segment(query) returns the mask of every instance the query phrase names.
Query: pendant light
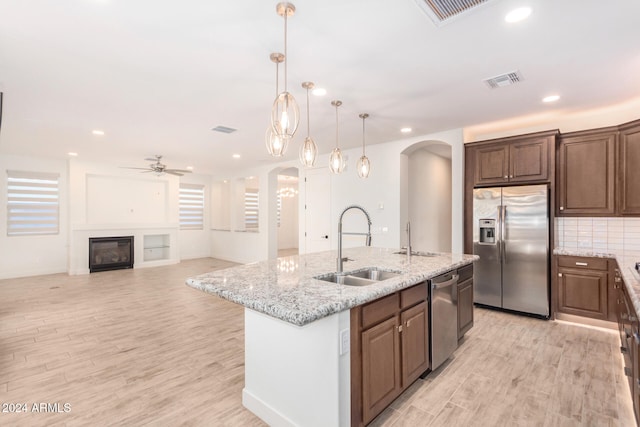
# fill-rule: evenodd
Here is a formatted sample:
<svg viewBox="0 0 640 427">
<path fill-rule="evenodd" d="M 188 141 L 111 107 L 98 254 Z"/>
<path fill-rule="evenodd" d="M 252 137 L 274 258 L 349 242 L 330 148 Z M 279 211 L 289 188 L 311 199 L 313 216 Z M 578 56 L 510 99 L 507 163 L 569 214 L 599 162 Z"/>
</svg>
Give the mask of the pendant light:
<svg viewBox="0 0 640 427">
<path fill-rule="evenodd" d="M 295 13 L 295 6 L 287 2 L 282 2 L 277 5 L 276 10 L 278 14 L 284 18 L 284 91 L 277 96 L 272 106 L 271 123 L 275 133 L 287 141 L 292 138 L 296 131 L 299 123 L 299 109 L 295 98 L 287 90 L 287 64 L 288 60 L 287 53 L 287 18 Z"/>
<path fill-rule="evenodd" d="M 288 139 L 282 138 L 274 131 L 272 126 L 268 126 L 265 135 L 266 148 L 269 154 L 274 157 L 281 157 L 284 153 L 288 144 Z M 280 53 L 272 53 L 270 56 L 270 60 L 276 64 L 276 97 L 279 93 L 278 87 L 279 85 L 279 64 L 285 60 L 284 54 Z"/>
<path fill-rule="evenodd" d="M 317 154 L 317 146 L 313 139 L 311 138 L 310 133 L 310 125 L 309 102 L 309 90 L 314 88 L 314 82 L 303 82 L 302 87 L 306 89 L 307 113 L 307 136 L 304 141 L 300 148 L 300 160 L 303 165 L 307 167 L 312 167 L 315 162 Z"/>
<path fill-rule="evenodd" d="M 342 172 L 344 168 L 344 162 L 342 154 L 338 144 L 338 107 L 342 105 L 342 101 L 336 100 L 331 101 L 331 105 L 336 108 L 336 147 L 332 151 L 330 156 L 329 165 L 331 172 L 338 174 Z"/>
<path fill-rule="evenodd" d="M 359 115 L 363 122 L 363 135 L 362 144 L 363 152 L 357 163 L 357 172 L 359 177 L 363 178 L 367 178 L 369 174 L 370 170 L 370 162 L 365 153 L 365 119 L 369 117 L 369 114 L 365 113 Z"/>
</svg>

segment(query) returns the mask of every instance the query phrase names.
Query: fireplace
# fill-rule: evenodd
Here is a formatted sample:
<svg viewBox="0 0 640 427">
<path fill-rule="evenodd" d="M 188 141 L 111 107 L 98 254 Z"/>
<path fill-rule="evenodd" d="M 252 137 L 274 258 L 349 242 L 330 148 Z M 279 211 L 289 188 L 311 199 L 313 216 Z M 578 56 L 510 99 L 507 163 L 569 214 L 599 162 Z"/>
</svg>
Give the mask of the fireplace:
<svg viewBox="0 0 640 427">
<path fill-rule="evenodd" d="M 96 272 L 111 270 L 133 268 L 134 262 L 134 236 L 122 236 L 120 237 L 111 237 L 89 238 L 89 269 L 91 273 Z"/>
</svg>

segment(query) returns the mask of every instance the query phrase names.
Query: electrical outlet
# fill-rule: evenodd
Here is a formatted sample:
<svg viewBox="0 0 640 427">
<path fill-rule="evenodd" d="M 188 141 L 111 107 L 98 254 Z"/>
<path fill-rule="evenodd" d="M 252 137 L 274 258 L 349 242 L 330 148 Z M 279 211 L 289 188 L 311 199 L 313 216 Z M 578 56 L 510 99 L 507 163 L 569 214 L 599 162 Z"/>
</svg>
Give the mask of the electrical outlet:
<svg viewBox="0 0 640 427">
<path fill-rule="evenodd" d="M 350 350 L 350 333 L 349 329 L 345 329 L 341 331 L 340 332 L 340 344 L 339 355 L 343 355 L 349 352 Z"/>
</svg>

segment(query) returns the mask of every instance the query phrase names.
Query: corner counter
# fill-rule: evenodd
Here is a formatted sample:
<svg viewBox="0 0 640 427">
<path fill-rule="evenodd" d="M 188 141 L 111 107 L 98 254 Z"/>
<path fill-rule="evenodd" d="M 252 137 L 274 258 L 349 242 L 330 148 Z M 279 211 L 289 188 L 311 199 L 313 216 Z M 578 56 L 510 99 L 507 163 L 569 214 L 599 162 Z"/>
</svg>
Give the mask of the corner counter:
<svg viewBox="0 0 640 427">
<path fill-rule="evenodd" d="M 405 255 L 394 254 L 392 249 L 362 247 L 345 249 L 342 254 L 351 260 L 344 263 L 344 271 L 349 272 L 372 267 L 400 272 L 397 277 L 362 287 L 349 286 L 318 280 L 313 277 L 335 272 L 337 250 L 282 258 L 229 268 L 187 279 L 187 285 L 199 290 L 216 295 L 245 307 L 245 386 L 243 390 L 243 405 L 271 426 L 349 426 L 351 413 L 350 328 L 350 309 L 414 285 L 456 268 L 470 264 L 478 257 L 471 255 L 441 253 L 431 257 L 412 256 L 410 264 Z"/>
</svg>

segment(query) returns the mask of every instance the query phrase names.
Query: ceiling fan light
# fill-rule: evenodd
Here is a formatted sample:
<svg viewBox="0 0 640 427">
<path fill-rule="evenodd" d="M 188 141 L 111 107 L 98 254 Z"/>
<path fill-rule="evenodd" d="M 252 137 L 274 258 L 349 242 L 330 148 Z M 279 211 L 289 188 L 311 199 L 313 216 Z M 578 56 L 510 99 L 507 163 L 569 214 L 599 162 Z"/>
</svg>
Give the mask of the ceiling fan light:
<svg viewBox="0 0 640 427">
<path fill-rule="evenodd" d="M 288 92 L 283 92 L 278 95 L 273 104 L 271 119 L 272 128 L 275 133 L 286 138 L 292 138 L 298 128 L 299 120 L 299 109 L 296 99 Z"/>
<path fill-rule="evenodd" d="M 344 169 L 344 160 L 340 148 L 335 147 L 332 151 L 330 157 L 329 163 L 329 167 L 332 173 L 337 174 L 341 173 Z"/>
<path fill-rule="evenodd" d="M 370 168 L 370 162 L 367 156 L 363 155 L 359 159 L 357 163 L 357 172 L 359 177 L 362 178 L 366 178 L 369 176 Z"/>
<path fill-rule="evenodd" d="M 311 167 L 314 166 L 317 155 L 317 146 L 313 139 L 309 136 L 305 138 L 305 139 L 300 149 L 300 160 L 303 165 L 307 167 Z"/>
</svg>

